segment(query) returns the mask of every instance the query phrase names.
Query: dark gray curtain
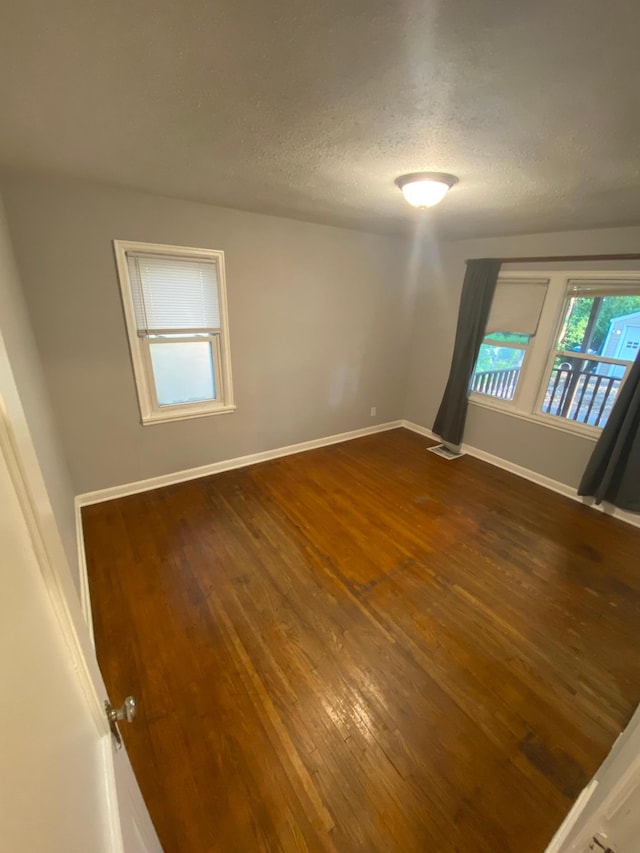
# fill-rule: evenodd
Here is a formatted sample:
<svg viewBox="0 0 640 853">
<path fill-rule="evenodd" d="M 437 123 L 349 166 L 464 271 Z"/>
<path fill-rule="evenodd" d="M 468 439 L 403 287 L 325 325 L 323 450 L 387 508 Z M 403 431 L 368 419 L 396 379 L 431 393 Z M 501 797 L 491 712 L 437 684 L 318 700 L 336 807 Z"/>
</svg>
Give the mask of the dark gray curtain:
<svg viewBox="0 0 640 853">
<path fill-rule="evenodd" d="M 468 261 L 460 303 L 454 349 L 449 376 L 442 401 L 433 426 L 433 431 L 449 444 L 456 445 L 461 444 L 467 412 L 469 384 L 484 334 L 501 264 L 499 259 L 477 259 Z"/>
<path fill-rule="evenodd" d="M 578 495 L 595 497 L 597 503 L 608 501 L 621 508 L 639 512 L 640 508 L 640 357 L 639 353 L 621 390 L 600 437 L 597 442 L 578 489 Z"/>
</svg>

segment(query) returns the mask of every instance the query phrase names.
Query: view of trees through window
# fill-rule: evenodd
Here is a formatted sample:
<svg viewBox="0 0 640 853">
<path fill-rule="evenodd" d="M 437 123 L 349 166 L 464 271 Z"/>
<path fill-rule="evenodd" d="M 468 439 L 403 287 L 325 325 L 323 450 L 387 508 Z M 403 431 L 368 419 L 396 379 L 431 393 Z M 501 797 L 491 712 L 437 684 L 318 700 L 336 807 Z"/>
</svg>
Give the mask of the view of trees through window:
<svg viewBox="0 0 640 853">
<path fill-rule="evenodd" d="M 603 427 L 607 422 L 628 367 L 635 359 L 640 347 L 640 296 L 618 294 L 609 296 L 574 296 L 568 303 L 546 392 L 541 407 L 541 412 L 590 426 Z"/>
<path fill-rule="evenodd" d="M 560 341 L 559 350 L 587 351 L 593 354 L 601 354 L 608 337 L 612 321 L 640 311 L 640 296 L 635 295 L 623 296 L 616 296 L 596 298 L 580 297 L 571 300 L 565 328 Z"/>
<path fill-rule="evenodd" d="M 494 333 L 485 337 L 485 341 L 481 346 L 471 384 L 471 390 L 508 401 L 513 400 L 518 383 L 526 349 L 529 342 L 529 335 L 510 333 Z"/>
<path fill-rule="evenodd" d="M 476 373 L 516 368 L 521 366 L 523 359 L 523 350 L 529 342 L 529 336 L 525 335 L 509 333 L 495 333 L 485 338 L 485 342 L 481 346 L 476 365 Z M 500 342 L 518 345 L 517 348 L 511 347 L 499 346 Z"/>
</svg>

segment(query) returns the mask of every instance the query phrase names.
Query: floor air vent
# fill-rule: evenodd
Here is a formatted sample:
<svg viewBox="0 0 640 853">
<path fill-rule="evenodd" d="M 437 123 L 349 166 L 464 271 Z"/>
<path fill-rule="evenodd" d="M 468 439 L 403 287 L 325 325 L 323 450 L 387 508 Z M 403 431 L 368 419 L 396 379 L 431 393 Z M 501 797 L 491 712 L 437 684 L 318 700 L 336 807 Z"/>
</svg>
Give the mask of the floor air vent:
<svg viewBox="0 0 640 853">
<path fill-rule="evenodd" d="M 427 450 L 447 460 L 455 460 L 465 455 L 464 451 L 455 451 L 441 444 L 427 448 Z"/>
</svg>

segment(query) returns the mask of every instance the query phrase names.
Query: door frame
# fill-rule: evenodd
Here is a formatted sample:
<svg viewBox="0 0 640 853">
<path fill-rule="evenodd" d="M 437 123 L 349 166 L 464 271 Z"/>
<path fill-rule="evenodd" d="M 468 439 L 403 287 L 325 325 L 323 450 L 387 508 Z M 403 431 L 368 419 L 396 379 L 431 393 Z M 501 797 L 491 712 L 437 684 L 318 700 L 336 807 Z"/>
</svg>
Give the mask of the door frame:
<svg viewBox="0 0 640 853">
<path fill-rule="evenodd" d="M 25 522 L 38 567 L 60 632 L 95 727 L 105 780 L 104 820 L 112 853 L 125 853 L 124 849 L 116 784 L 112 739 L 104 707 L 104 698 L 98 694 L 99 686 L 103 684 L 90 632 L 82 611 L 27 423 L 2 337 L 0 334 L 0 452 L 5 460 Z"/>
<path fill-rule="evenodd" d="M 82 505 L 76 496 L 74 502 L 76 546 L 79 581 L 79 595 L 82 614 L 89 633 L 92 646 L 95 648 L 95 640 L 92 608 L 84 539 L 82 515 Z"/>
<path fill-rule="evenodd" d="M 545 853 L 584 853 L 595 835 L 606 828 L 607 822 L 617 814 L 631 795 L 640 788 L 640 705 L 635 711 L 628 724 L 615 741 L 610 751 L 594 776 L 580 794 L 546 849 Z"/>
</svg>

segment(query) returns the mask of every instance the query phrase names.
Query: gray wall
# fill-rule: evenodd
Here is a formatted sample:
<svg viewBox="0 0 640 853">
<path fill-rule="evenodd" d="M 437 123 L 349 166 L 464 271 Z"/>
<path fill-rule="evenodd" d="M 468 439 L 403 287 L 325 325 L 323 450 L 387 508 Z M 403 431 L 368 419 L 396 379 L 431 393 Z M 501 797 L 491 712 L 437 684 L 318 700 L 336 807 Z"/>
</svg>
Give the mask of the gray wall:
<svg viewBox="0 0 640 853">
<path fill-rule="evenodd" d="M 414 333 L 407 386 L 405 418 L 431 429 L 446 382 L 453 345 L 459 300 L 465 269 L 464 259 L 479 257 L 509 257 L 640 252 L 640 227 L 533 235 L 441 243 L 439 247 L 431 243 L 423 259 L 416 305 Z M 464 442 L 575 488 L 578 483 L 594 444 L 593 440 L 470 404 Z M 571 264 L 563 265 L 567 269 L 635 269 L 639 264 Z M 535 264 L 528 266 L 509 265 L 509 270 L 528 269 L 538 272 L 563 266 Z"/>
<path fill-rule="evenodd" d="M 402 416 L 409 351 L 412 298 L 405 245 L 401 239 L 247 213 L 91 184 L 11 175 L 2 181 L 10 229 L 23 285 L 75 491 L 82 493 L 388 421 Z M 236 413 L 141 427 L 111 243 L 114 238 L 220 249 L 225 251 Z M 370 418 L 370 407 L 377 406 L 377 417 Z"/>
<path fill-rule="evenodd" d="M 640 250 L 640 227 L 439 243 L 416 231 L 413 242 L 171 199 L 81 182 L 11 175 L 1 182 L 12 240 L 61 440 L 76 494 L 104 488 L 400 418 L 430 427 L 444 389 L 451 351 L 466 257 L 632 252 Z M 233 372 L 237 407 L 236 413 L 141 427 L 111 246 L 113 238 L 220 248 L 226 254 Z M 471 405 L 465 439 L 471 445 L 575 487 L 593 447 L 592 440 Z M 369 417 L 370 406 L 377 406 L 377 417 Z"/>
<path fill-rule="evenodd" d="M 21 404 L 47 490 L 55 518 L 76 586 L 78 588 L 78 571 L 75 530 L 74 493 L 54 420 L 43 373 L 19 280 L 8 232 L 4 209 L 0 200 L 0 330 Z"/>
</svg>

